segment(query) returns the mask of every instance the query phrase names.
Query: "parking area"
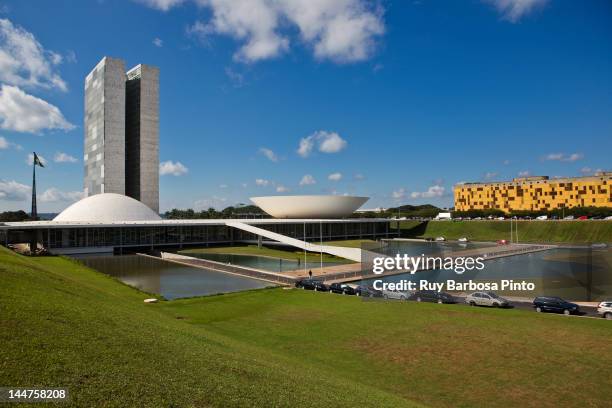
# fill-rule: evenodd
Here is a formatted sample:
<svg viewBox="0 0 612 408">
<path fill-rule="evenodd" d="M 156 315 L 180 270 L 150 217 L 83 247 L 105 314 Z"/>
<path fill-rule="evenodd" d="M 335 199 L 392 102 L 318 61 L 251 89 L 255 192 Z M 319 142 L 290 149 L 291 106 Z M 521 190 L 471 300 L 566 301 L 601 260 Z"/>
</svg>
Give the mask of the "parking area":
<svg viewBox="0 0 612 408">
<path fill-rule="evenodd" d="M 379 291 L 372 288 L 360 285 L 353 285 L 338 283 L 334 283 L 329 285 L 321 281 L 310 279 L 305 279 L 296 281 L 295 288 L 331 295 L 345 295 L 358 297 L 362 296 L 370 301 L 391 301 L 424 302 L 443 303 L 450 306 L 457 305 L 466 306 L 471 303 L 473 307 L 488 307 L 474 304 L 474 302 L 466 301 L 466 295 L 450 294 L 442 292 L 437 293 L 429 291 L 427 295 L 423 293 L 428 291 L 423 291 L 411 293 L 398 292 L 394 293 L 387 291 Z M 498 307 L 501 309 L 516 309 L 534 313 L 536 312 L 533 301 L 510 299 L 506 306 Z M 597 318 L 602 319 L 602 315 L 598 313 L 597 307 L 581 304 L 577 312 L 572 312 L 571 315 L 575 317 Z M 499 299 L 507 300 L 500 297 Z M 563 312 L 558 313 L 563 315 Z"/>
</svg>

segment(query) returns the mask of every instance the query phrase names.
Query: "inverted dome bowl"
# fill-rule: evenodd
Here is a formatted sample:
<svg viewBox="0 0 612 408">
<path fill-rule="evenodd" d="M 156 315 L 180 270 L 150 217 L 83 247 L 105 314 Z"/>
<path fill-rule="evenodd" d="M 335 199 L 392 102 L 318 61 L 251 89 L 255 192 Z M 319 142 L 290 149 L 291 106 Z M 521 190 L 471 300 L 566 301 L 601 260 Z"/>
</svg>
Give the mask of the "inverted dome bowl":
<svg viewBox="0 0 612 408">
<path fill-rule="evenodd" d="M 326 195 L 297 195 L 293 196 L 273 196 L 251 197 L 250 200 L 268 214 L 276 218 L 340 218 L 350 216 L 370 198 L 368 197 L 344 196 Z"/>
</svg>

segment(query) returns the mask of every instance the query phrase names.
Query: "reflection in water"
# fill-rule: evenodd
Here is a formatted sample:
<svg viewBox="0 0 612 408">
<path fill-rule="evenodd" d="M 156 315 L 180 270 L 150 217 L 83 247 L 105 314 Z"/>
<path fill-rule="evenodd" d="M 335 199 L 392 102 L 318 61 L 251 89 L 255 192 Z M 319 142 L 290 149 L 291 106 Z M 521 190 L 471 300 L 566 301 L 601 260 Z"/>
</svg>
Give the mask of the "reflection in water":
<svg viewBox="0 0 612 408">
<path fill-rule="evenodd" d="M 503 295 L 512 296 L 533 297 L 540 295 L 558 296 L 577 301 L 599 301 L 612 298 L 612 248 L 559 248 L 546 251 L 506 257 L 491 260 L 484 262 L 485 268 L 481 271 L 467 271 L 461 275 L 452 271 L 440 270 L 424 271 L 413 275 L 407 274 L 385 277 L 384 281 L 395 282 L 402 280 L 417 281 L 424 279 L 433 282 L 441 282 L 452 279 L 458 282 L 479 281 L 498 282 L 503 279 L 522 280 L 535 283 L 535 291 L 497 291 Z M 447 256 L 456 251 L 464 249 L 455 244 L 395 242 L 390 245 L 377 251 L 388 255 L 403 254 L 417 256 L 424 253 L 429 256 Z M 369 285 L 374 279 L 366 280 Z"/>
<path fill-rule="evenodd" d="M 306 269 L 318 268 L 322 265 L 320 261 L 307 261 L 305 267 L 303 261 L 276 258 L 251 255 L 217 254 L 219 253 L 198 253 L 186 252 L 182 254 L 203 259 L 247 267 L 273 272 L 281 272 L 307 268 Z M 323 267 L 337 265 L 343 262 L 323 262 Z"/>
<path fill-rule="evenodd" d="M 264 281 L 215 271 L 180 265 L 150 257 L 135 255 L 113 256 L 88 256 L 75 257 L 87 266 L 115 277 L 123 282 L 146 292 L 159 294 L 168 299 L 172 299 L 239 291 L 273 286 L 273 284 Z"/>
</svg>

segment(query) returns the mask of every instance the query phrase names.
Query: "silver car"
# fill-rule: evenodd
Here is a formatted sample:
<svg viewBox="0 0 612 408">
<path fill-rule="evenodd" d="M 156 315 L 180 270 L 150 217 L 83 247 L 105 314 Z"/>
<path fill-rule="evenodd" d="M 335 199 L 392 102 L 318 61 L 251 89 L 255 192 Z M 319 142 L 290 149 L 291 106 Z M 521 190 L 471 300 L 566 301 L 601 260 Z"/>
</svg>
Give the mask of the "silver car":
<svg viewBox="0 0 612 408">
<path fill-rule="evenodd" d="M 474 292 L 466 297 L 465 302 L 472 306 L 476 306 L 503 307 L 508 307 L 510 303 L 509 301 L 499 296 L 493 292 Z"/>
<path fill-rule="evenodd" d="M 410 297 L 410 293 L 397 290 L 382 290 L 382 294 L 383 298 L 388 299 L 406 300 Z"/>
<path fill-rule="evenodd" d="M 598 305 L 598 309 L 597 310 L 598 314 L 607 319 L 612 320 L 612 301 L 603 301 Z"/>
</svg>

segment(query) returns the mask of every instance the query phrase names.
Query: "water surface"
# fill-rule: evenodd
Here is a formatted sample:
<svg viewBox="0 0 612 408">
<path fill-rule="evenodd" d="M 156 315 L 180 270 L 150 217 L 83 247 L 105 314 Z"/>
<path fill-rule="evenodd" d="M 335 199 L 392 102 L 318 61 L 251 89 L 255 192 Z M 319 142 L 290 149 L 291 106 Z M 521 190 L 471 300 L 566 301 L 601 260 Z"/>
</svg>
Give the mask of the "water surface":
<svg viewBox="0 0 612 408">
<path fill-rule="evenodd" d="M 150 257 L 135 255 L 114 256 L 110 255 L 89 255 L 75 257 L 87 266 L 117 278 L 127 284 L 146 292 L 159 294 L 168 299 L 172 299 L 231 292 L 275 286 L 271 283 L 246 277 L 215 271 L 180 265 Z"/>
</svg>

